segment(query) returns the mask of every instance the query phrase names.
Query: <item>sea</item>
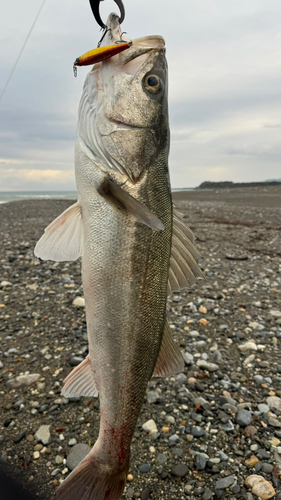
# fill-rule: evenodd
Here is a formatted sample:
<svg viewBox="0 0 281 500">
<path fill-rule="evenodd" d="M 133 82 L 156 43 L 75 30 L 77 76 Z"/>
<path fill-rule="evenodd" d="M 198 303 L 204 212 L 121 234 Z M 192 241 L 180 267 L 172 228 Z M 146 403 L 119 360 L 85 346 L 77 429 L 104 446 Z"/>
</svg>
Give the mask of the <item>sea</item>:
<svg viewBox="0 0 281 500">
<path fill-rule="evenodd" d="M 0 204 L 5 203 L 12 201 L 18 201 L 30 199 L 70 199 L 77 200 L 77 191 L 9 191 L 1 192 L 0 190 Z"/>
<path fill-rule="evenodd" d="M 18 201 L 30 199 L 62 199 L 77 200 L 77 191 L 9 191 L 1 192 L 0 190 L 0 204 L 1 204 L 13 201 Z M 171 190 L 174 192 L 181 191 L 193 191 L 194 188 L 176 188 Z"/>
</svg>

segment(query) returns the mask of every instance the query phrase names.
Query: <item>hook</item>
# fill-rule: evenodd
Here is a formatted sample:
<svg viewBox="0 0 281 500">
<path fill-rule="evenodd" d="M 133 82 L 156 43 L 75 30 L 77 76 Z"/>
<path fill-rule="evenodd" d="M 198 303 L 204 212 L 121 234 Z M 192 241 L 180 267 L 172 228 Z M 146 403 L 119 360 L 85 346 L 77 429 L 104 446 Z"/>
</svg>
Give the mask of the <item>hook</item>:
<svg viewBox="0 0 281 500">
<path fill-rule="evenodd" d="M 89 0 L 92 11 L 96 21 L 100 25 L 102 29 L 106 29 L 106 26 L 103 22 L 100 16 L 99 9 L 100 1 L 102 0 Z M 125 16 L 125 11 L 124 6 L 122 0 L 114 0 L 118 7 L 119 7 L 120 13 L 119 23 L 121 24 L 124 20 Z"/>
</svg>

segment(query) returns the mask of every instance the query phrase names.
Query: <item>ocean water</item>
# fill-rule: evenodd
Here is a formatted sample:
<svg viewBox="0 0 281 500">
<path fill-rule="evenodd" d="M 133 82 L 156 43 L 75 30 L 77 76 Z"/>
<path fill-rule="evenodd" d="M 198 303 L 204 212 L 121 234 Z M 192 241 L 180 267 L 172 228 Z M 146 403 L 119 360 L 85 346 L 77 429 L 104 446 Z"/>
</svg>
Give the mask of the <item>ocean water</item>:
<svg viewBox="0 0 281 500">
<path fill-rule="evenodd" d="M 0 192 L 0 203 L 6 203 L 12 201 L 17 201 L 29 199 L 70 199 L 77 200 L 77 191 L 13 191 Z"/>
<path fill-rule="evenodd" d="M 5 203 L 12 201 L 17 201 L 29 199 L 64 199 L 77 200 L 77 191 L 11 191 L 1 192 L 0 190 L 0 204 Z M 194 188 L 175 188 L 171 190 L 174 192 L 181 191 L 192 191 Z"/>
</svg>

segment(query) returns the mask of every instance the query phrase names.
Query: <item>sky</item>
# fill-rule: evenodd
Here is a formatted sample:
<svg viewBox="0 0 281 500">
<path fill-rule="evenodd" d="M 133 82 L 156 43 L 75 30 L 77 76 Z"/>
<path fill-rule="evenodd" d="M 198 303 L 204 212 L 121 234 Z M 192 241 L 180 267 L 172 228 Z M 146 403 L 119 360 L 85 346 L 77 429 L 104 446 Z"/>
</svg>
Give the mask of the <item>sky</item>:
<svg viewBox="0 0 281 500">
<path fill-rule="evenodd" d="M 281 0 L 123 0 L 126 12 L 123 28 L 132 39 L 151 34 L 162 35 L 166 41 L 169 70 L 169 108 L 171 137 L 170 168 L 172 188 L 194 187 L 205 181 L 218 181 L 251 182 L 281 177 Z M 78 68 L 78 78 L 74 79 L 72 68 L 75 58 L 96 46 L 101 34 L 92 14 L 88 0 L 46 0 L 38 20 L 0 105 L 0 191 L 29 190 L 75 190 L 74 147 L 78 105 L 85 77 L 90 68 Z M 1 0 L 0 17 L 0 95 L 43 0 Z M 110 12 L 119 10 L 113 0 L 101 1 L 101 16 L 105 20 Z"/>
</svg>

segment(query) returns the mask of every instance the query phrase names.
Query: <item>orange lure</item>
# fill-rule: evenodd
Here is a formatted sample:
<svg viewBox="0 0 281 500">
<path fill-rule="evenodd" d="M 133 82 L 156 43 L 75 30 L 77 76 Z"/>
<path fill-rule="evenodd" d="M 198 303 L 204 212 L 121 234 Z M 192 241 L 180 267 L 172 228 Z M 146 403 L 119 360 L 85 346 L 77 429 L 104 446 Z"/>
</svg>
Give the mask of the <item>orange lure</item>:
<svg viewBox="0 0 281 500">
<path fill-rule="evenodd" d="M 73 66 L 84 66 L 94 64 L 100 62 L 109 58 L 131 47 L 132 42 L 125 42 L 123 43 L 119 43 L 111 46 L 101 47 L 92 50 L 87 52 L 81 56 L 76 59 Z"/>
</svg>

